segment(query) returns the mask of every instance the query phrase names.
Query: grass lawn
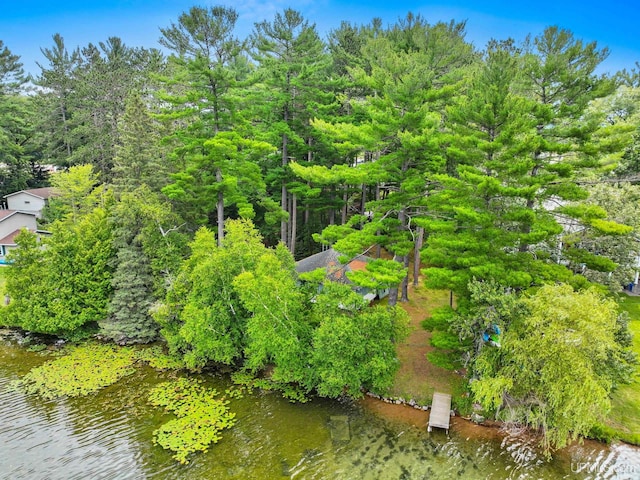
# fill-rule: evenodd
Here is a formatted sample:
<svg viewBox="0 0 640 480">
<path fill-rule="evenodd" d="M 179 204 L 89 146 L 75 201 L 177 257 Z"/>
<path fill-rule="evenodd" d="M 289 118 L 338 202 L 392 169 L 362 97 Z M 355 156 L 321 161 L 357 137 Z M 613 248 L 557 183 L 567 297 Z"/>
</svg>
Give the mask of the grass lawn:
<svg viewBox="0 0 640 480">
<path fill-rule="evenodd" d="M 401 365 L 396 375 L 395 382 L 388 395 L 395 397 L 401 397 L 406 400 L 413 399 L 420 404 L 430 404 L 434 391 L 453 394 L 455 403 L 455 395 L 459 393 L 464 382 L 463 377 L 453 372 L 431 364 L 425 355 L 435 349 L 430 344 L 431 333 L 424 330 L 421 325 L 422 321 L 429 316 L 432 309 L 449 304 L 449 291 L 431 290 L 421 285 L 417 287 L 409 287 L 409 303 L 398 303 L 409 313 L 411 333 L 402 345 L 398 345 L 398 354 Z"/>
<path fill-rule="evenodd" d="M 612 396 L 612 410 L 608 418 L 607 424 L 620 432 L 631 434 L 640 435 L 640 368 L 637 368 L 634 381 L 631 384 L 622 386 L 615 391 Z M 633 348 L 640 360 L 640 297 L 632 296 L 624 296 L 620 302 L 621 308 L 629 313 L 630 317 L 629 328 L 634 337 L 633 342 Z"/>
</svg>

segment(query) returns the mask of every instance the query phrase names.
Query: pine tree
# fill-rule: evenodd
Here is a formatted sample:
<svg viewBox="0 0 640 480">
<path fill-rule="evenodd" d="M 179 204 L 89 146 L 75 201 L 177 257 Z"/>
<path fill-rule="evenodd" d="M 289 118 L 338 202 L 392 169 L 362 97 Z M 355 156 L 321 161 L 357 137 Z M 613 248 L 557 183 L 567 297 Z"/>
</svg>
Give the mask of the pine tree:
<svg viewBox="0 0 640 480">
<path fill-rule="evenodd" d="M 259 92 L 269 92 L 257 107 L 255 115 L 264 123 L 269 141 L 278 147 L 281 161 L 270 166 L 271 183 L 280 187 L 280 207 L 282 211 L 280 222 L 280 239 L 293 253 L 297 237 L 297 201 L 300 190 L 289 191 L 288 183 L 292 180 L 287 166 L 292 158 L 302 161 L 312 157 L 313 136 L 310 130 L 310 120 L 330 102 L 332 96 L 323 92 L 324 76 L 329 65 L 329 58 L 314 25 L 310 24 L 298 11 L 286 9 L 281 13 L 277 13 L 272 22 L 264 21 L 256 24 L 254 32 L 251 37 L 253 58 L 258 62 L 263 87 Z"/>
<path fill-rule="evenodd" d="M 228 214 L 251 219 L 255 214 L 254 204 L 261 203 L 266 188 L 258 164 L 273 149 L 267 144 L 254 139 L 249 125 L 242 123 L 238 111 L 242 72 L 235 67 L 243 68 L 244 44 L 232 35 L 238 14 L 233 8 L 223 7 L 202 8 L 194 7 L 181 15 L 178 24 L 162 30 L 161 43 L 176 53 L 170 59 L 178 74 L 180 84 L 176 86 L 176 79 L 168 79 L 173 87 L 171 94 L 163 97 L 172 103 L 172 108 L 165 115 L 168 120 L 180 118 L 184 126 L 175 132 L 175 148 L 173 155 L 179 162 L 178 170 L 172 177 L 174 181 L 162 191 L 179 204 L 184 215 L 194 226 L 212 223 L 217 224 L 217 241 L 222 242 L 225 233 L 224 224 Z"/>
<path fill-rule="evenodd" d="M 28 147 L 33 135 L 33 99 L 23 94 L 22 89 L 26 81 L 20 57 L 12 53 L 0 39 L 0 157 L 2 165 L 0 169 L 0 197 L 27 188 L 27 182 L 31 176 Z"/>
<path fill-rule="evenodd" d="M 409 14 L 407 18 L 385 31 L 370 37 L 362 49 L 367 64 L 350 69 L 350 73 L 367 94 L 366 99 L 353 99 L 354 113 L 362 119 L 358 124 L 315 122 L 316 126 L 334 139 L 337 148 L 354 151 L 369 161 L 352 167 L 332 167 L 330 174 L 325 170 L 296 168 L 296 173 L 308 180 L 317 181 L 324 176 L 328 182 L 349 183 L 361 186 L 359 215 L 354 215 L 345 227 L 327 228 L 321 237 L 328 241 L 333 238 L 337 250 L 349 255 L 360 254 L 377 242 L 394 254 L 394 260 L 406 268 L 409 263 L 409 255 L 420 236 L 413 218 L 422 213 L 429 175 L 444 171 L 444 156 L 441 150 L 442 137 L 441 122 L 445 101 L 452 96 L 465 68 L 474 60 L 473 48 L 464 41 L 464 24 L 445 24 L 429 25 L 420 17 Z M 407 300 L 407 277 L 402 283 L 402 299 Z M 398 296 L 398 287 L 394 287 L 389 298 L 392 305 Z M 371 199 L 366 197 L 370 188 L 376 190 Z"/>
<path fill-rule="evenodd" d="M 40 66 L 42 74 L 34 81 L 46 89 L 39 94 L 41 132 L 48 133 L 39 137 L 46 153 L 61 166 L 66 166 L 91 163 L 102 176 L 103 180 L 110 181 L 116 147 L 119 143 L 119 125 L 124 114 L 127 96 L 131 90 L 143 90 L 152 84 L 149 73 L 161 70 L 164 59 L 158 50 L 128 47 L 119 37 L 110 37 L 105 42 L 92 43 L 69 54 L 61 36 L 56 33 L 53 48 L 42 50 L 50 64 Z"/>
<path fill-rule="evenodd" d="M 109 339 L 119 344 L 146 343 L 156 340 L 159 327 L 150 314 L 150 310 L 153 303 L 152 291 L 153 287 L 153 279 L 149 262 L 140 245 L 133 243 L 123 246 L 116 252 L 117 263 L 111 283 L 114 292 L 110 302 L 106 318 L 99 322 L 101 336 Z"/>
<path fill-rule="evenodd" d="M 121 142 L 116 148 L 116 155 L 114 161 L 112 182 L 117 193 L 134 190 L 144 183 L 154 191 L 159 192 L 168 182 L 169 168 L 166 148 L 161 145 L 160 123 L 154 121 L 139 92 L 133 92 L 128 98 L 125 112 L 119 127 Z"/>
<path fill-rule="evenodd" d="M 467 283 L 474 277 L 481 280 L 492 279 L 505 286 L 523 288 L 552 279 L 564 281 L 584 282 L 562 266 L 549 261 L 548 245 L 555 243 L 563 231 L 560 214 L 580 214 L 578 210 L 562 211 L 556 207 L 570 200 L 584 200 L 588 193 L 575 182 L 593 162 L 594 152 L 586 145 L 595 126 L 582 118 L 589 101 L 610 91 L 610 81 L 595 76 L 594 69 L 607 53 L 597 50 L 595 44 L 584 45 L 569 32 L 550 27 L 520 51 L 510 43 L 491 42 L 487 51 L 485 65 L 472 81 L 467 101 L 462 100 L 450 110 L 451 128 L 456 135 L 453 151 L 459 164 L 449 175 L 436 177 L 440 185 L 427 200 L 434 216 L 422 222 L 429 234 L 425 255 L 432 267 L 424 271 L 431 285 L 455 290 L 459 295 L 467 296 Z"/>
<path fill-rule="evenodd" d="M 77 71 L 79 67 L 81 58 L 79 48 L 69 52 L 61 35 L 57 32 L 53 37 L 54 45 L 50 48 L 40 48 L 48 64 L 37 63 L 42 73 L 34 79 L 35 84 L 43 88 L 38 93 L 36 100 L 40 112 L 37 131 L 41 133 L 38 138 L 40 147 L 45 157 L 52 163 L 58 165 L 68 165 L 78 141 L 72 134 L 74 123 L 73 117 L 77 107 L 74 93 Z"/>
</svg>

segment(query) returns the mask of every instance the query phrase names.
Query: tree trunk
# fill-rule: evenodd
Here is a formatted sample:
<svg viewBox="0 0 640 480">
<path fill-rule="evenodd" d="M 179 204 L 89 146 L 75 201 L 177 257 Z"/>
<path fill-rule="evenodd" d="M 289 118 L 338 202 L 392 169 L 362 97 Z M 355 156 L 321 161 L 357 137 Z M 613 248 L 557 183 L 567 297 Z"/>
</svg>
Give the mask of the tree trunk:
<svg viewBox="0 0 640 480">
<path fill-rule="evenodd" d="M 307 226 L 309 222 L 310 218 L 310 212 L 309 201 L 305 202 L 304 211 L 304 226 Z"/>
<path fill-rule="evenodd" d="M 388 305 L 389 307 L 393 307 L 397 304 L 398 296 L 398 287 L 393 287 L 389 289 L 388 301 Z"/>
<path fill-rule="evenodd" d="M 216 206 L 217 212 L 217 225 L 218 235 L 217 242 L 218 246 L 220 246 L 224 237 L 224 195 L 221 187 L 217 195 L 217 202 Z M 216 171 L 216 180 L 220 185 L 222 182 L 222 173 L 219 167 Z"/>
<path fill-rule="evenodd" d="M 407 235 L 408 228 L 407 223 L 407 213 L 405 207 L 399 209 L 398 216 L 399 224 L 398 228 L 403 236 Z M 402 291 L 401 296 L 401 301 L 408 301 L 408 271 L 401 283 L 401 287 Z M 401 261 L 406 269 L 409 263 L 409 257 L 408 253 L 399 258 L 397 261 Z M 408 161 L 404 159 L 401 169 L 403 173 L 403 178 L 405 173 L 408 169 Z"/>
<path fill-rule="evenodd" d="M 348 190 L 348 185 L 344 185 L 343 197 L 342 216 L 341 221 L 341 225 L 345 225 L 347 221 L 347 212 Z"/>
<path fill-rule="evenodd" d="M 281 191 L 281 207 L 283 211 L 288 213 L 287 191 L 285 178 L 283 178 L 282 182 Z M 285 133 L 282 138 L 282 166 L 285 167 L 287 166 L 288 156 L 288 152 L 287 148 L 288 144 L 288 138 Z M 288 248 L 288 233 L 287 235 L 288 220 L 283 218 L 281 221 L 281 240 Z"/>
<path fill-rule="evenodd" d="M 424 242 L 424 229 L 421 227 L 417 227 L 417 236 L 415 241 L 414 250 L 414 261 L 413 284 L 414 286 L 418 286 L 419 282 L 420 267 L 421 261 L 421 254 L 420 252 Z"/>
<path fill-rule="evenodd" d="M 60 106 L 62 122 L 63 126 L 63 142 L 65 146 L 67 154 L 67 158 L 71 157 L 72 150 L 71 149 L 71 145 L 69 142 L 69 130 L 67 118 L 67 110 L 64 102 L 61 102 Z"/>
<path fill-rule="evenodd" d="M 535 178 L 538 174 L 542 157 L 542 152 L 537 150 L 534 154 L 534 166 L 531 171 L 530 176 Z M 532 211 L 535 204 L 535 198 L 529 198 L 526 203 L 526 208 Z M 527 252 L 529 248 L 529 243 L 521 243 L 518 249 L 520 253 L 521 252 Z M 531 231 L 531 224 L 525 224 L 522 229 L 523 233 L 528 235 Z M 544 129 L 543 125 L 538 125 L 536 128 L 539 136 L 543 136 L 542 135 Z"/>
<path fill-rule="evenodd" d="M 380 200 L 380 184 L 376 182 L 375 194 L 375 198 L 376 202 Z M 379 242 L 376 247 L 376 258 L 381 258 L 381 245 Z M 376 234 L 378 236 L 380 235 L 380 231 L 378 230 Z"/>
<path fill-rule="evenodd" d="M 297 232 L 297 197 L 295 193 L 292 196 L 292 204 L 290 222 L 291 227 L 290 247 L 289 249 L 292 255 L 295 255 L 296 240 Z"/>
<path fill-rule="evenodd" d="M 407 274 L 406 274 L 401 283 L 401 295 L 400 302 L 409 302 L 408 294 L 408 290 L 409 276 L 408 272 L 409 262 L 409 254 L 402 256 L 404 266 L 407 270 Z"/>
</svg>

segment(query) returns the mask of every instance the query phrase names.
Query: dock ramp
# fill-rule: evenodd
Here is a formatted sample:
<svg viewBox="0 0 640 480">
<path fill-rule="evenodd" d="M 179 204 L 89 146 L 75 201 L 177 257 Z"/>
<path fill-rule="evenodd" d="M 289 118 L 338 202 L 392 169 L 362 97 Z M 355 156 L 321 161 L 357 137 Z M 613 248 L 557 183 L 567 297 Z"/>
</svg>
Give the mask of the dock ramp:
<svg viewBox="0 0 640 480">
<path fill-rule="evenodd" d="M 446 430 L 448 435 L 450 423 L 451 399 L 451 395 L 437 392 L 435 392 L 433 396 L 432 404 L 429 417 L 428 426 L 428 432 L 431 432 L 433 427 L 442 428 Z"/>
</svg>

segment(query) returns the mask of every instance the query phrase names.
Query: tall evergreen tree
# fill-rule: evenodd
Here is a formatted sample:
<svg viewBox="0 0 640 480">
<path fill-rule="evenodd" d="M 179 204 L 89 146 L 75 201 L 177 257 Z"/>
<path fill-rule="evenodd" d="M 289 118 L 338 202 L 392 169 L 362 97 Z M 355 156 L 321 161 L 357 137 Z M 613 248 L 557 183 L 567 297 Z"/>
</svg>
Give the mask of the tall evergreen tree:
<svg viewBox="0 0 640 480">
<path fill-rule="evenodd" d="M 26 188 L 31 174 L 28 146 L 33 134 L 33 100 L 23 94 L 22 89 L 26 81 L 20 57 L 13 54 L 0 40 L 0 185 L 0 197 Z"/>
<path fill-rule="evenodd" d="M 49 134 L 40 140 L 50 158 L 62 166 L 92 163 L 102 175 L 105 181 L 110 181 L 116 146 L 120 143 L 119 126 L 124 114 L 127 96 L 131 90 L 143 90 L 152 84 L 149 73 L 162 70 L 164 59 L 158 50 L 128 47 L 119 37 L 112 37 L 103 42 L 92 43 L 69 54 L 60 35 L 54 35 L 54 47 L 42 51 L 48 61 L 48 65 L 40 65 L 41 73 L 35 82 L 45 88 L 39 99 L 42 131 Z"/>
<path fill-rule="evenodd" d="M 116 146 L 112 182 L 117 193 L 131 192 L 143 184 L 147 185 L 154 191 L 159 192 L 169 181 L 170 168 L 166 148 L 161 143 L 161 135 L 162 129 L 160 123 L 154 120 L 140 93 L 132 92 L 127 100 L 127 105 L 122 120 L 119 125 L 120 144 Z"/>
<path fill-rule="evenodd" d="M 280 155 L 279 165 L 272 165 L 270 170 L 273 186 L 279 186 L 282 215 L 280 222 L 280 239 L 290 250 L 294 252 L 297 235 L 297 193 L 289 189 L 288 184 L 291 180 L 288 165 L 291 158 L 303 161 L 309 157 L 313 141 L 309 126 L 311 119 L 332 99 L 321 90 L 330 61 L 325 47 L 316 30 L 299 12 L 292 9 L 286 9 L 281 13 L 276 13 L 272 22 L 264 21 L 256 24 L 251 38 L 253 58 L 258 62 L 264 88 L 270 93 L 263 96 L 256 112 L 266 129 L 271 142 L 278 147 Z"/>
<path fill-rule="evenodd" d="M 176 130 L 174 156 L 179 163 L 178 171 L 173 177 L 174 182 L 165 188 L 164 192 L 180 205 L 184 214 L 194 226 L 211 223 L 217 224 L 217 241 L 222 242 L 225 233 L 224 224 L 227 213 L 250 219 L 255 213 L 253 203 L 259 203 L 265 188 L 257 162 L 271 150 L 267 144 L 252 139 L 251 129 L 241 121 L 237 111 L 241 72 L 235 68 L 241 66 L 245 44 L 232 35 L 238 15 L 234 8 L 218 6 L 210 8 L 194 7 L 180 16 L 178 23 L 162 30 L 161 43 L 174 52 L 171 60 L 179 75 L 180 83 L 176 85 L 166 98 L 173 106 L 166 116 L 168 120 L 180 118 L 184 126 Z"/>
<path fill-rule="evenodd" d="M 145 201 L 152 205 L 155 193 L 145 186 L 133 192 L 125 192 L 120 197 L 120 201 L 114 206 L 111 219 L 115 252 L 113 277 L 111 281 L 114 293 L 110 300 L 107 316 L 99 322 L 101 336 L 121 344 L 136 343 L 147 343 L 157 338 L 159 327 L 152 317 L 150 310 L 155 300 L 154 291 L 155 285 L 149 249 L 144 249 L 148 240 L 146 233 L 150 220 L 145 214 L 145 208 L 140 205 L 140 197 L 146 195 Z"/>
<path fill-rule="evenodd" d="M 425 271 L 431 285 L 453 289 L 465 297 L 470 278 L 493 279 L 506 286 L 521 288 L 553 278 L 580 282 L 558 264 L 551 263 L 540 247 L 556 240 L 563 230 L 557 218 L 561 211 L 557 206 L 571 200 L 585 200 L 587 192 L 576 184 L 576 180 L 595 159 L 587 143 L 595 125 L 581 120 L 589 101 L 610 91 L 611 82 L 594 74 L 594 70 L 607 51 L 599 51 L 594 44 L 585 45 L 569 32 L 552 27 L 524 46 L 522 53 L 509 43 L 492 42 L 488 48 L 486 65 L 477 75 L 469 95 L 473 100 L 461 103 L 451 110 L 452 129 L 456 133 L 457 155 L 463 161 L 453 174 L 437 177 L 443 188 L 429 197 L 430 208 L 438 215 L 424 223 L 430 233 L 425 255 L 433 267 Z"/>
<path fill-rule="evenodd" d="M 48 64 L 37 63 L 41 72 L 39 76 L 35 78 L 35 84 L 43 88 L 38 92 L 36 99 L 40 115 L 38 123 L 39 145 L 45 158 L 52 163 L 58 165 L 68 165 L 72 156 L 76 143 L 72 137 L 72 132 L 74 123 L 73 116 L 76 109 L 74 90 L 76 86 L 76 77 L 81 58 L 79 48 L 69 52 L 61 35 L 57 32 L 53 37 L 54 45 L 50 48 L 40 48 Z"/>
<path fill-rule="evenodd" d="M 372 161 L 346 169 L 338 167 L 332 169 L 334 179 L 360 178 L 360 184 L 375 187 L 375 196 L 370 200 L 366 198 L 367 188 L 362 188 L 360 215 L 354 217 L 348 226 L 325 230 L 323 237 L 328 241 L 342 237 L 335 246 L 339 251 L 352 255 L 363 252 L 375 243 L 382 245 L 394 254 L 394 260 L 406 267 L 409 263 L 409 254 L 414 248 L 414 239 L 419 239 L 413 218 L 423 210 L 427 179 L 430 174 L 444 171 L 444 157 L 440 148 L 442 135 L 441 120 L 446 99 L 450 98 L 455 91 L 456 84 L 461 81 L 463 69 L 474 60 L 473 48 L 464 41 L 464 24 L 444 24 L 430 25 L 420 17 L 409 14 L 407 18 L 385 31 L 368 39 L 362 50 L 368 64 L 349 70 L 359 84 L 367 88 L 369 93 L 364 101 L 360 99 L 352 101 L 354 110 L 365 119 L 357 126 L 345 124 L 329 125 L 325 122 L 315 122 L 316 126 L 334 137 L 334 141 L 346 149 L 356 147 L 361 149 L 359 154 Z M 318 169 L 296 170 L 298 174 L 310 181 L 327 175 Z M 407 298 L 407 278 L 402 283 L 402 300 Z M 399 289 L 393 287 L 390 303 L 394 304 Z"/>
</svg>

